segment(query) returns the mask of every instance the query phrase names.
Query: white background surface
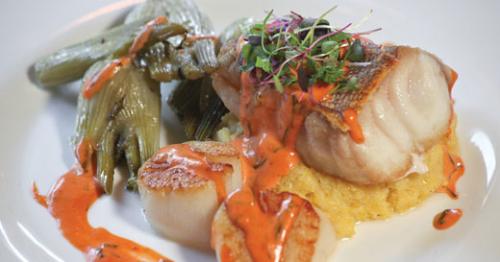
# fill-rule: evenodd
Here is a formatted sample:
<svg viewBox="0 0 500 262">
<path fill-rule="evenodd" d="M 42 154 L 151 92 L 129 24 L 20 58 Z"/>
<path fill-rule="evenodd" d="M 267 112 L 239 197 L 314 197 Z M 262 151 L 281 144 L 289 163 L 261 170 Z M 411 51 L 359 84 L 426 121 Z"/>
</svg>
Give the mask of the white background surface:
<svg viewBox="0 0 500 262">
<path fill-rule="evenodd" d="M 460 74 L 454 92 L 459 122 L 459 133 L 467 172 L 459 184 L 460 200 L 454 201 L 442 195 L 435 195 L 423 205 L 406 214 L 389 220 L 360 224 L 354 239 L 339 243 L 333 259 L 339 261 L 500 261 L 500 190 L 496 165 L 500 148 L 500 14 L 500 2 L 486 1 L 331 1 L 310 0 L 274 1 L 198 0 L 202 9 L 210 15 L 218 30 L 236 18 L 249 15 L 263 17 L 265 10 L 275 9 L 276 13 L 285 14 L 291 10 L 310 16 L 318 15 L 336 3 L 340 6 L 329 19 L 340 27 L 348 22 L 358 21 L 373 8 L 374 14 L 360 30 L 382 27 L 383 31 L 371 36 L 373 40 L 418 46 L 436 54 Z M 39 57 L 66 45 L 80 41 L 111 25 L 136 1 L 84 0 L 3 1 L 0 6 L 0 261 L 83 261 L 83 256 L 62 237 L 49 213 L 33 201 L 30 194 L 31 183 L 36 180 L 42 192 L 46 192 L 52 183 L 72 165 L 73 159 L 69 142 L 72 135 L 75 114 L 74 97 L 71 93 L 52 95 L 35 88 L 28 80 L 26 74 L 29 65 Z M 96 226 L 105 226 L 111 231 L 151 247 L 177 261 L 214 261 L 213 256 L 181 247 L 154 234 L 143 219 L 136 195 L 126 193 L 100 199 L 90 211 L 90 222 Z M 434 214 L 449 207 L 461 207 L 466 214 L 454 228 L 444 232 L 435 231 L 431 225 Z M 169 125 L 174 122 L 167 117 Z"/>
</svg>

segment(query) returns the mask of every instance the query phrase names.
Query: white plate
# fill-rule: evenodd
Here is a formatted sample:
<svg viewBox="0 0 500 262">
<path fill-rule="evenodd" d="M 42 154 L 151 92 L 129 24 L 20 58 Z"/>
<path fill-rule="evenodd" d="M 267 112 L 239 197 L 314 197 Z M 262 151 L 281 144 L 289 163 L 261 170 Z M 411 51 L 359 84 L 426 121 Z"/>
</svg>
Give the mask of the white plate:
<svg viewBox="0 0 500 262">
<path fill-rule="evenodd" d="M 496 166 L 500 144 L 500 52 L 498 48 L 500 41 L 499 1 L 481 1 L 480 5 L 469 1 L 376 1 L 360 1 L 340 2 L 332 18 L 339 26 L 349 21 L 358 21 L 373 9 L 374 13 L 361 30 L 383 26 L 383 31 L 371 36 L 375 40 L 418 46 L 435 53 L 459 72 L 460 76 L 454 91 L 459 122 L 458 129 L 466 166 L 466 174 L 459 184 L 461 196 L 457 202 L 442 195 L 433 196 L 421 206 L 403 215 L 384 221 L 359 224 L 355 238 L 339 244 L 334 256 L 335 261 L 494 261 L 500 259 L 500 225 L 500 188 Z M 49 52 L 93 35 L 114 23 L 137 1 L 69 0 L 33 1 L 2 1 L 0 11 L 0 146 L 0 261 L 83 261 L 83 256 L 62 237 L 53 218 L 30 197 L 30 185 L 36 180 L 42 192 L 46 192 L 51 184 L 72 165 L 73 159 L 68 139 L 72 136 L 75 113 L 74 96 L 67 92 L 57 95 L 52 95 L 35 88 L 26 77 L 27 68 L 37 58 Z M 105 226 L 116 234 L 130 238 L 155 249 L 177 261 L 214 261 L 213 256 L 185 248 L 155 235 L 143 219 L 136 195 L 126 192 L 120 195 L 103 197 L 90 210 L 90 220 L 93 225 Z M 265 10 L 275 9 L 276 13 L 284 14 L 292 10 L 311 16 L 318 15 L 333 4 L 329 1 L 301 0 L 285 1 L 254 0 L 248 1 L 225 0 L 221 1 L 199 0 L 201 8 L 208 13 L 219 30 L 235 18 L 251 15 L 262 17 Z M 461 207 L 466 214 L 456 226 L 445 232 L 433 230 L 431 223 L 434 214 L 448 207 Z"/>
</svg>

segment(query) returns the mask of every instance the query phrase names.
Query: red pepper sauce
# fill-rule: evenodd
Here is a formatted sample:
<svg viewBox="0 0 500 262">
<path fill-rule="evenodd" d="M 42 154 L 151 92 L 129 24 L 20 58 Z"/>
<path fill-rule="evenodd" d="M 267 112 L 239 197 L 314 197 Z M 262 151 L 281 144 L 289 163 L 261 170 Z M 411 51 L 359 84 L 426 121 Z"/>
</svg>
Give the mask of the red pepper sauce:
<svg viewBox="0 0 500 262">
<path fill-rule="evenodd" d="M 462 217 L 463 213 L 461 209 L 447 209 L 435 216 L 433 222 L 434 227 L 439 230 L 444 230 L 449 228 L 459 221 L 458 220 Z"/>
<path fill-rule="evenodd" d="M 88 100 L 92 98 L 95 94 L 99 92 L 109 80 L 113 78 L 120 69 L 121 68 L 130 65 L 132 60 L 137 53 L 141 50 L 148 41 L 155 26 L 159 24 L 167 23 L 168 19 L 164 16 L 160 16 L 155 19 L 149 22 L 144 26 L 142 30 L 134 40 L 129 50 L 128 55 L 114 60 L 107 65 L 103 68 L 84 84 L 83 89 L 83 97 Z"/>
<path fill-rule="evenodd" d="M 108 81 L 113 78 L 120 69 L 120 68 L 128 66 L 131 62 L 130 58 L 128 57 L 123 57 L 112 61 L 103 68 L 95 75 L 90 79 L 84 83 L 82 94 L 84 98 L 88 100 L 92 98 L 97 92 L 99 92 Z"/>
<path fill-rule="evenodd" d="M 222 202 L 226 196 L 226 192 L 224 178 L 225 171 L 230 167 L 226 165 L 218 163 L 211 163 L 204 154 L 192 150 L 188 144 L 176 144 L 167 146 L 161 149 L 147 162 L 145 164 L 143 168 L 143 173 L 145 174 L 159 172 L 157 171 L 164 172 L 164 164 L 168 163 L 167 169 L 182 169 L 192 173 L 203 178 L 214 182 L 219 202 Z"/>
<path fill-rule="evenodd" d="M 458 198 L 457 190 L 456 186 L 458 181 L 463 175 L 465 171 L 465 167 L 462 159 L 458 156 L 453 155 L 446 151 L 443 158 L 444 168 L 444 174 L 446 178 L 445 184 L 436 191 L 440 192 L 447 193 L 451 198 L 456 199 Z"/>
<path fill-rule="evenodd" d="M 449 82 L 448 80 L 448 88 L 450 95 L 451 93 L 451 92 L 457 79 L 458 79 L 458 73 L 452 69 L 449 70 L 451 70 Z"/>
<path fill-rule="evenodd" d="M 359 144 L 363 143 L 365 138 L 364 137 L 363 132 L 361 126 L 358 121 L 357 116 L 357 112 L 353 109 L 348 109 L 343 112 L 343 114 L 344 122 L 348 125 L 349 129 L 349 133 L 354 142 L 358 143 Z"/>
<path fill-rule="evenodd" d="M 326 85 L 321 85 L 315 84 L 317 85 L 313 85 L 309 90 L 310 95 L 314 100 L 317 103 L 321 102 L 324 99 L 329 96 L 332 91 L 333 91 L 335 87 L 336 86 L 332 84 Z"/>
<path fill-rule="evenodd" d="M 138 35 L 134 40 L 130 48 L 129 49 L 129 56 L 133 56 L 141 50 L 148 41 L 155 26 L 160 24 L 164 24 L 168 22 L 168 19 L 164 16 L 158 16 L 158 17 L 151 21 L 146 24 Z"/>
<path fill-rule="evenodd" d="M 222 245 L 220 255 L 220 262 L 234 262 L 235 260 L 233 256 L 232 255 L 230 248 L 226 245 Z"/>
<path fill-rule="evenodd" d="M 197 41 L 204 40 L 210 40 L 215 44 L 217 44 L 219 41 L 219 37 L 214 35 L 190 35 L 186 37 L 185 42 L 185 43 L 189 45 Z"/>
<path fill-rule="evenodd" d="M 240 151 L 241 168 L 243 177 L 243 187 L 229 195 L 225 202 L 228 215 L 232 222 L 244 232 L 246 246 L 254 261 L 278 261 L 282 258 L 284 246 L 290 229 L 297 215 L 305 204 L 304 200 L 292 194 L 285 193 L 277 194 L 271 191 L 281 178 L 289 173 L 290 169 L 300 163 L 300 159 L 295 150 L 295 142 L 306 112 L 303 106 L 295 102 L 293 93 L 298 91 L 288 87 L 286 92 L 282 94 L 270 87 L 254 87 L 247 73 L 242 73 L 241 79 L 242 85 L 240 101 L 240 118 L 244 131 L 243 139 L 236 143 Z"/>
<path fill-rule="evenodd" d="M 32 194 L 35 200 L 42 206 L 46 208 L 48 208 L 47 200 L 45 196 L 40 194 L 37 186 L 36 183 L 33 183 L 32 186 Z"/>
<path fill-rule="evenodd" d="M 48 194 L 46 203 L 50 213 L 59 223 L 59 227 L 65 238 L 85 255 L 87 261 L 170 261 L 169 259 L 150 249 L 132 241 L 122 238 L 111 233 L 105 229 L 92 227 L 89 223 L 87 217 L 87 213 L 92 205 L 103 193 L 102 189 L 94 178 L 95 174 L 95 158 L 93 152 L 93 146 L 86 139 L 78 146 L 77 153 L 79 163 L 77 164 L 57 181 Z M 34 194 L 37 201 L 44 198 L 38 194 Z M 34 192 L 37 192 L 35 185 Z"/>
</svg>

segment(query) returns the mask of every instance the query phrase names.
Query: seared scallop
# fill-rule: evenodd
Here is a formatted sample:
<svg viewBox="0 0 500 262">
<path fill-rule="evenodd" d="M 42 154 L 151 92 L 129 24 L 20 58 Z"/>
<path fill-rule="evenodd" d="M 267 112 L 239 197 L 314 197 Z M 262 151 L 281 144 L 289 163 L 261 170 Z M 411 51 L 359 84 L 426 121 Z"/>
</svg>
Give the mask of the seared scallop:
<svg viewBox="0 0 500 262">
<path fill-rule="evenodd" d="M 304 201 L 304 205 L 296 215 L 292 224 L 288 230 L 288 234 L 282 246 L 281 259 L 278 261 L 313 261 L 317 262 L 322 261 L 327 261 L 335 249 L 336 243 L 336 235 L 329 219 L 320 211 L 312 207 L 310 203 Z M 258 261 L 258 259 L 253 257 L 247 246 L 245 233 L 237 226 L 233 223 L 228 214 L 226 205 L 221 205 L 214 218 L 212 226 L 212 244 L 217 256 L 218 261 L 224 262 L 229 261 L 241 262 L 248 261 Z M 263 225 L 255 225 L 255 233 L 259 233 Z M 256 250 L 261 253 L 269 250 Z M 279 248 L 271 252 L 279 252 Z"/>
<path fill-rule="evenodd" d="M 149 160 L 142 167 L 139 172 L 138 185 L 142 203 L 146 217 L 155 230 L 170 239 L 200 249 L 210 249 L 210 230 L 213 217 L 219 205 L 228 193 L 238 188 L 241 184 L 241 178 L 239 170 L 238 153 L 231 145 L 215 142 L 190 142 L 185 144 L 173 145 L 162 148 Z"/>
</svg>

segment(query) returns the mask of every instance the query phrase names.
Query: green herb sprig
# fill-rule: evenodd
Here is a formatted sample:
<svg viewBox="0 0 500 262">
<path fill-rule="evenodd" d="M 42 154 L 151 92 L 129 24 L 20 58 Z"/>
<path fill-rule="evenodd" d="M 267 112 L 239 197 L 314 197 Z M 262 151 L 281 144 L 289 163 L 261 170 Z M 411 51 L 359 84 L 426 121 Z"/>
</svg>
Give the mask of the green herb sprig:
<svg viewBox="0 0 500 262">
<path fill-rule="evenodd" d="M 310 87 L 316 84 L 335 84 L 334 92 L 349 92 L 358 89 L 358 79 L 348 75 L 350 62 L 364 62 L 365 56 L 360 40 L 345 31 L 351 24 L 339 29 L 333 28 L 325 17 L 337 7 L 333 7 L 316 19 L 306 19 L 294 12 L 285 17 L 273 18 L 273 11 L 268 12 L 263 21 L 253 25 L 246 36 L 246 42 L 241 51 L 241 70 L 249 73 L 260 85 L 273 85 L 278 91 L 282 92 L 288 87 L 298 84 L 303 91 L 307 91 Z"/>
</svg>

